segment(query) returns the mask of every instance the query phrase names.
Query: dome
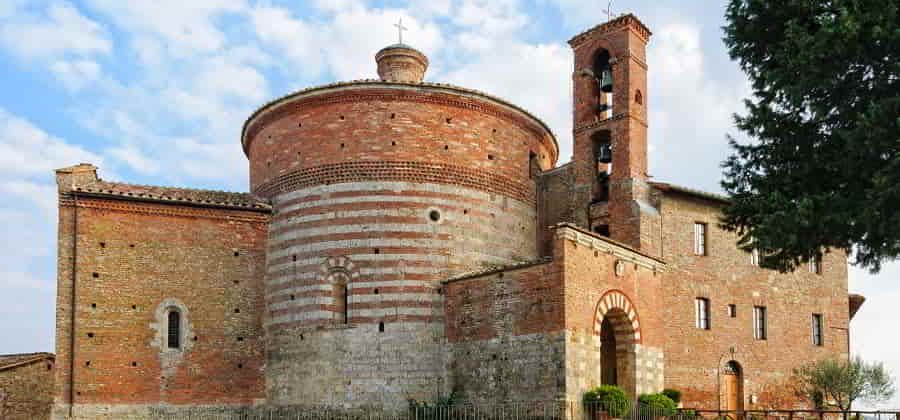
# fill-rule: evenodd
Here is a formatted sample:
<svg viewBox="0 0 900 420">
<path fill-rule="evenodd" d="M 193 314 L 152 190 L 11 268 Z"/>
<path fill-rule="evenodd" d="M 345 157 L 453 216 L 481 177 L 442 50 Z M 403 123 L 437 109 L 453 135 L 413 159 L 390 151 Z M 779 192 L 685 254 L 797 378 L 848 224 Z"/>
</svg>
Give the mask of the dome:
<svg viewBox="0 0 900 420">
<path fill-rule="evenodd" d="M 396 43 L 383 48 L 376 53 L 377 70 L 381 81 L 407 82 L 422 82 L 428 66 L 428 59 L 423 53 L 408 45 L 401 43 Z"/>
</svg>

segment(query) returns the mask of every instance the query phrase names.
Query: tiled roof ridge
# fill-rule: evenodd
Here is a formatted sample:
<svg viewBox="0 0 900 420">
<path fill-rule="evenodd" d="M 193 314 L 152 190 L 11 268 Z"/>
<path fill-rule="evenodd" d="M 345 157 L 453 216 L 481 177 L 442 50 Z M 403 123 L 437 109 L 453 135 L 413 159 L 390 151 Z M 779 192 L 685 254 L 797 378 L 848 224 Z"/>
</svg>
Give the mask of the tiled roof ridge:
<svg viewBox="0 0 900 420">
<path fill-rule="evenodd" d="M 465 279 L 496 273 L 509 270 L 525 268 L 541 264 L 552 262 L 552 257 L 540 257 L 542 258 L 532 259 L 505 264 L 495 265 L 490 266 L 477 270 L 469 271 L 448 278 L 442 281 L 443 284 Z"/>
<path fill-rule="evenodd" d="M 543 120 L 520 106 L 504 98 L 478 90 L 445 83 L 421 81 L 390 81 L 365 78 L 367 79 L 354 79 L 346 81 L 340 81 L 308 87 L 285 94 L 266 102 L 251 113 L 242 126 L 240 140 L 243 145 L 246 132 L 250 122 L 268 108 L 286 99 L 312 92 L 333 88 L 369 84 L 398 85 L 406 85 L 416 87 L 427 87 L 444 88 L 477 95 L 503 104 L 523 113 L 537 122 L 549 133 L 558 153 L 559 151 L 558 141 L 555 134 Z"/>
<path fill-rule="evenodd" d="M 729 197 L 724 195 L 701 190 L 683 186 L 666 182 L 651 181 L 649 184 L 658 189 L 664 191 L 674 191 L 707 199 L 727 203 L 731 201 Z"/>
<path fill-rule="evenodd" d="M 8 354 L 0 355 L 0 371 L 12 369 L 20 366 L 47 359 L 47 358 L 51 358 L 55 359 L 55 354 L 47 352 L 36 352 L 34 353 L 30 353 Z M 8 362 L 4 363 L 4 358 Z"/>
<path fill-rule="evenodd" d="M 267 201 L 248 192 L 235 192 L 220 190 L 141 184 L 96 180 L 98 181 L 75 187 L 73 192 L 78 193 L 96 194 L 168 202 L 202 204 L 254 209 L 263 209 L 268 210 L 272 207 Z"/>
<path fill-rule="evenodd" d="M 570 45 L 574 42 L 598 30 L 606 28 L 612 28 L 625 25 L 632 22 L 637 23 L 641 31 L 645 31 L 646 32 L 645 36 L 649 36 L 653 34 L 640 19 L 632 13 L 626 13 L 606 22 L 595 25 L 571 37 L 568 42 Z"/>
</svg>

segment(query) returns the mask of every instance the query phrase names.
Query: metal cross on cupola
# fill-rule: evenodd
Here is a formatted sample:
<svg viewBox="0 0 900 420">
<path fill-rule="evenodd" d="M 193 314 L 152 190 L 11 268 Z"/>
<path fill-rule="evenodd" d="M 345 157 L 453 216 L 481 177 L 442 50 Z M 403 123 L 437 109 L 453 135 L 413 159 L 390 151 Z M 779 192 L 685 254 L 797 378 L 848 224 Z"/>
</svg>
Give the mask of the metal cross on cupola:
<svg viewBox="0 0 900 420">
<path fill-rule="evenodd" d="M 398 43 L 403 45 L 402 34 L 404 30 L 408 30 L 409 29 L 402 25 L 402 18 L 400 18 L 398 22 L 399 23 L 392 25 L 398 28 Z"/>
</svg>

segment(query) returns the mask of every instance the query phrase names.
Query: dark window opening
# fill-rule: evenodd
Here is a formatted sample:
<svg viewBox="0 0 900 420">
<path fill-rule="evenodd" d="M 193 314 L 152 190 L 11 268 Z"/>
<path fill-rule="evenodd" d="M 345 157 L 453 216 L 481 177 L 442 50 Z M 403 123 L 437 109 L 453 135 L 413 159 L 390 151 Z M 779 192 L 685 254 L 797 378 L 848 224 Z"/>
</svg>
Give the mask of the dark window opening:
<svg viewBox="0 0 900 420">
<path fill-rule="evenodd" d="M 736 305 L 734 304 L 729 304 L 728 307 L 728 311 L 729 317 L 734 318 L 736 318 L 737 314 Z"/>
<path fill-rule="evenodd" d="M 379 322 L 378 329 L 379 332 L 383 332 L 385 331 L 385 327 L 384 322 Z"/>
<path fill-rule="evenodd" d="M 434 222 L 438 222 L 440 220 L 441 216 L 439 211 L 435 210 L 431 210 L 429 213 L 429 219 Z"/>
<path fill-rule="evenodd" d="M 135 361 L 131 362 L 131 366 L 134 367 L 138 366 L 137 365 L 137 362 L 133 362 Z"/>
<path fill-rule="evenodd" d="M 821 314 L 812 314 L 812 335 L 813 345 L 818 346 L 823 346 L 824 343 L 823 338 L 823 318 Z"/>
<path fill-rule="evenodd" d="M 105 248 L 106 244 L 105 242 L 100 242 L 99 244 L 101 248 Z"/>
<path fill-rule="evenodd" d="M 534 180 L 542 171 L 540 166 L 540 162 L 537 157 L 537 154 L 533 152 L 529 152 L 529 159 L 528 163 L 529 177 Z"/>
<path fill-rule="evenodd" d="M 234 311 L 234 313 L 240 313 L 240 309 L 239 308 L 235 308 Z"/>
<path fill-rule="evenodd" d="M 597 184 L 594 196 L 594 202 L 608 201 L 609 197 L 609 179 L 612 174 L 613 165 L 612 164 L 612 149 L 610 132 L 606 130 L 601 130 L 592 135 L 594 167 Z"/>
<path fill-rule="evenodd" d="M 379 294 L 379 290 L 378 288 L 374 288 L 373 290 L 373 294 L 377 295 Z"/>
<path fill-rule="evenodd" d="M 602 225 L 596 225 L 594 228 L 594 232 L 598 234 L 607 237 L 611 236 L 610 235 L 610 230 L 609 225 L 604 224 Z"/>
<path fill-rule="evenodd" d="M 494 156 L 490 154 L 488 156 L 488 160 L 493 160 L 494 158 Z"/>
<path fill-rule="evenodd" d="M 99 273 L 95 272 L 93 272 L 92 275 L 93 278 L 99 278 Z"/>
<path fill-rule="evenodd" d="M 90 338 L 93 338 L 94 337 L 94 333 L 90 332 L 88 334 L 87 332 L 87 336 Z"/>
<path fill-rule="evenodd" d="M 295 300 L 295 295 L 293 294 L 290 295 L 290 300 L 293 301 Z"/>
<path fill-rule="evenodd" d="M 167 348 L 176 349 L 180 348 L 181 317 L 178 311 L 173 310 L 168 313 L 168 326 L 167 337 L 168 337 Z"/>
</svg>

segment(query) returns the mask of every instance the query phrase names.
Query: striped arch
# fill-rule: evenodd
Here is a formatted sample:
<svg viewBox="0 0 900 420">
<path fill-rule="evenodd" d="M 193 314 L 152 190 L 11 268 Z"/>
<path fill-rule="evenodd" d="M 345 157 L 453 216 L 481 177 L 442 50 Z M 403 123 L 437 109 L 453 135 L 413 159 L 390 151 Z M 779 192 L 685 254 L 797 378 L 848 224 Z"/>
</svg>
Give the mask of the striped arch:
<svg viewBox="0 0 900 420">
<path fill-rule="evenodd" d="M 332 256 L 334 257 L 329 257 L 319 266 L 320 282 L 328 284 L 334 276 L 335 273 L 343 272 L 348 278 L 348 283 L 357 280 L 359 276 L 359 271 L 355 264 L 351 261 L 349 257 L 343 256 Z"/>
<path fill-rule="evenodd" d="M 617 290 L 611 290 L 602 296 L 597 306 L 594 319 L 594 334 L 599 337 L 601 333 L 601 326 L 605 318 L 608 318 L 615 332 L 617 347 L 630 346 L 641 343 L 641 334 L 639 318 L 635 307 L 628 297 L 622 292 Z"/>
</svg>

